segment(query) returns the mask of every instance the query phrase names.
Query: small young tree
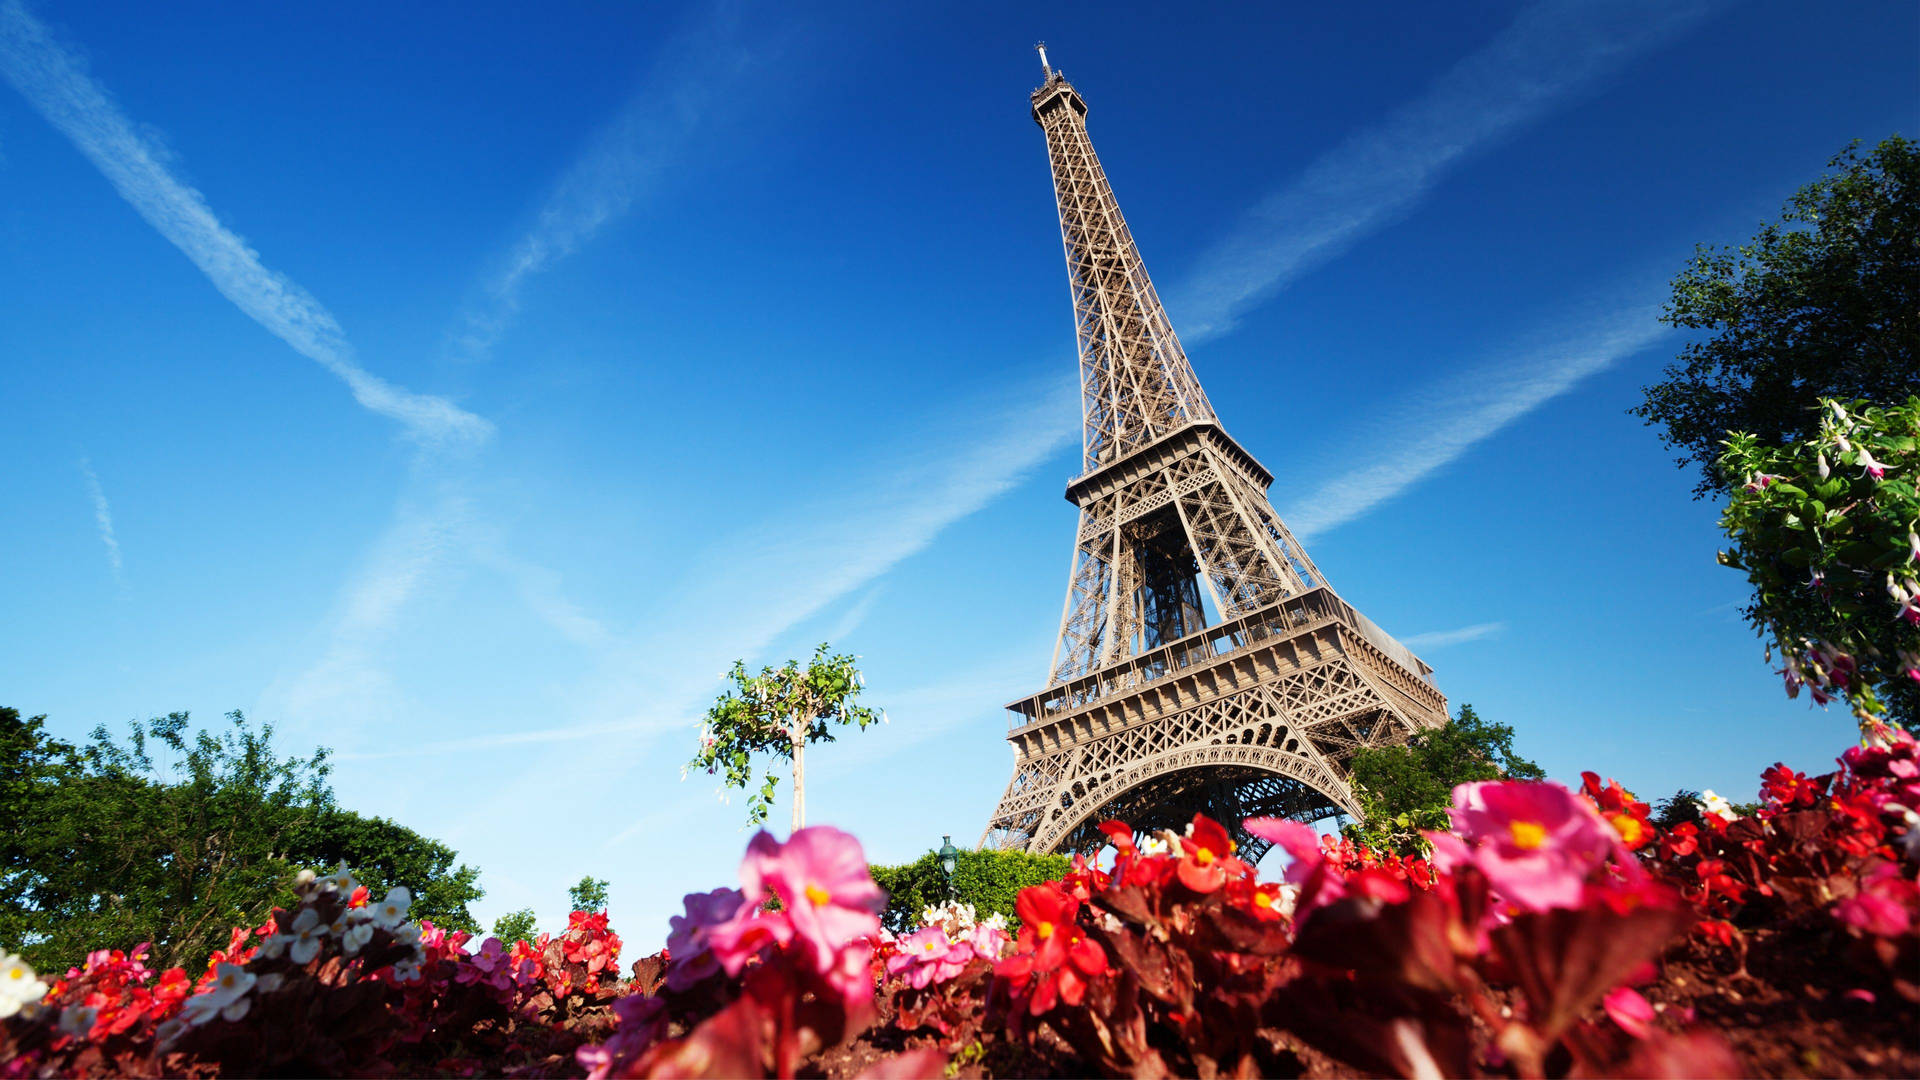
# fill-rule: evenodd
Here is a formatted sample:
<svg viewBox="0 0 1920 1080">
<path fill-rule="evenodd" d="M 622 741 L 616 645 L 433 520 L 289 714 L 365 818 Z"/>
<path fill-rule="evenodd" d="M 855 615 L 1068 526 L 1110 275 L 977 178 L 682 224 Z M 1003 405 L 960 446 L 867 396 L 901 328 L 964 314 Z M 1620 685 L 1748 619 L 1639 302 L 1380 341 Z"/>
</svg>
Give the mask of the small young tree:
<svg viewBox="0 0 1920 1080">
<path fill-rule="evenodd" d="M 687 766 L 723 776 L 725 787 L 747 789 L 754 783 L 755 754 L 790 760 L 793 783 L 792 828 L 798 832 L 805 824 L 804 749 L 809 742 L 835 741 L 831 726 L 855 724 L 862 729 L 885 718 L 883 714 L 855 702 L 864 682 L 854 666 L 855 656 L 845 654 L 829 655 L 829 645 L 823 642 L 804 669 L 793 659 L 778 669 L 765 667 L 756 675 L 749 675 L 743 661 L 736 661 L 728 675 L 733 687 L 721 695 L 707 713 L 698 750 Z M 778 777 L 769 764 L 749 801 L 749 824 L 760 824 L 768 819 Z"/>
<path fill-rule="evenodd" d="M 608 882 L 588 875 L 568 890 L 573 911 L 598 912 L 606 910 L 608 903 Z"/>
</svg>

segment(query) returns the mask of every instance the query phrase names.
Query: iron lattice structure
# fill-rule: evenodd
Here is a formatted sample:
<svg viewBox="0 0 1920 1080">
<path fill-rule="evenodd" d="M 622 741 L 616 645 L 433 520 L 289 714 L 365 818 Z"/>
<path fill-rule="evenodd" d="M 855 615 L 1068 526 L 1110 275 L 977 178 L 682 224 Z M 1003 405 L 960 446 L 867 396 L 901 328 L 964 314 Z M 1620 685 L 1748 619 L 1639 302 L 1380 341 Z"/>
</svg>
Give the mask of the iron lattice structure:
<svg viewBox="0 0 1920 1080">
<path fill-rule="evenodd" d="M 1393 744 L 1446 721 L 1447 707 L 1428 666 L 1336 595 L 1266 499 L 1272 477 L 1219 424 L 1162 307 L 1087 133 L 1085 102 L 1063 76 L 1049 68 L 1045 84 L 1031 94 L 1032 116 L 1045 132 L 1075 313 L 1082 393 L 1084 470 L 1065 491 L 1080 512 L 1067 596 L 1046 690 L 1011 704 L 1015 772 L 982 837 L 982 846 L 1043 852 L 1098 849 L 1101 820 L 1123 819 L 1140 831 L 1181 828 L 1199 811 L 1235 828 L 1247 816 L 1283 816 L 1305 821 L 1360 812 L 1346 778 L 1346 763 L 1360 747 Z M 1264 853 L 1265 844 L 1241 831 L 1237 838 L 1252 858 Z"/>
</svg>

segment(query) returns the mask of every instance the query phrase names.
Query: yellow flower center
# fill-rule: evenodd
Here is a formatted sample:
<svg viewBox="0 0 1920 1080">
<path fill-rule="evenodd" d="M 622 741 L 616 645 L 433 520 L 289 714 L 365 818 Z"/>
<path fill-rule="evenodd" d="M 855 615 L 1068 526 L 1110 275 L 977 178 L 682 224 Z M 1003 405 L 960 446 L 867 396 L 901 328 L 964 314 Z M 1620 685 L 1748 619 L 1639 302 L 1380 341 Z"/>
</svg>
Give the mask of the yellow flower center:
<svg viewBox="0 0 1920 1080">
<path fill-rule="evenodd" d="M 817 884 L 809 883 L 804 890 L 805 895 L 811 904 L 817 907 L 826 905 L 830 901 L 831 895 Z"/>
<path fill-rule="evenodd" d="M 1257 892 L 1254 899 L 1255 905 L 1264 908 L 1272 906 L 1272 898 L 1264 892 Z"/>
<path fill-rule="evenodd" d="M 1215 858 L 1214 854 L 1210 849 L 1203 847 L 1199 847 L 1195 853 L 1194 858 L 1196 862 L 1203 866 L 1209 865 Z"/>
<path fill-rule="evenodd" d="M 1051 922 L 1041 921 L 1036 924 L 1035 929 L 1035 933 L 1040 939 L 1045 940 L 1051 937 L 1054 932 L 1054 926 Z"/>
<path fill-rule="evenodd" d="M 1645 828 L 1638 819 L 1627 813 L 1621 813 L 1613 816 L 1609 821 L 1623 840 L 1630 844 L 1638 842 L 1644 835 Z"/>
<path fill-rule="evenodd" d="M 8 976 L 10 979 L 17 980 L 24 978 L 24 970 L 18 967 L 15 967 L 8 970 Z"/>
<path fill-rule="evenodd" d="M 1510 823 L 1509 829 L 1514 844 L 1523 849 L 1530 850 L 1539 848 L 1545 842 L 1547 831 L 1544 825 L 1536 822 L 1516 820 Z"/>
</svg>

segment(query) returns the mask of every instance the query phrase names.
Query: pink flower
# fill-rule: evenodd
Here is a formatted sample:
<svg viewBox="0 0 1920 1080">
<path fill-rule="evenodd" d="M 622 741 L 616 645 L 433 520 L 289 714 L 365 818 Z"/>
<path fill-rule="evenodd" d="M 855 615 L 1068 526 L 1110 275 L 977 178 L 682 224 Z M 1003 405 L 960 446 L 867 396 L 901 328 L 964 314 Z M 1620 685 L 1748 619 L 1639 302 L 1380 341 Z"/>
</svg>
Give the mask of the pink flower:
<svg viewBox="0 0 1920 1080">
<path fill-rule="evenodd" d="M 1863 446 L 1857 452 L 1855 463 L 1863 467 L 1863 476 L 1869 476 L 1875 480 L 1883 479 L 1887 466 L 1873 458 L 1867 449 Z"/>
<path fill-rule="evenodd" d="M 937 926 L 927 926 L 897 941 L 897 953 L 887 961 L 886 968 L 889 975 L 902 975 L 909 986 L 921 990 L 931 983 L 948 981 L 960 974 L 975 955 L 973 947 L 966 942 L 954 943 L 948 940 L 943 929 Z"/>
<path fill-rule="evenodd" d="M 799 940 L 809 948 L 816 972 L 828 975 L 844 945 L 879 933 L 878 913 L 885 908 L 885 896 L 871 879 L 861 846 L 854 837 L 828 825 L 800 829 L 784 845 L 762 830 L 750 843 L 741 868 L 744 901 L 739 914 L 727 922 L 711 928 L 708 935 L 715 954 L 730 975 L 737 975 L 749 957 L 769 945 Z M 782 907 L 777 913 L 757 910 L 770 897 L 777 897 Z"/>
<path fill-rule="evenodd" d="M 1282 848 L 1291 858 L 1283 880 L 1299 887 L 1299 895 L 1294 907 L 1295 918 L 1301 917 L 1314 908 L 1332 903 L 1346 895 L 1346 882 L 1338 868 L 1327 859 L 1318 834 L 1306 825 L 1295 821 L 1264 817 L 1244 820 L 1242 827 L 1249 833 Z"/>
<path fill-rule="evenodd" d="M 1557 784 L 1520 781 L 1490 781 L 1456 786 L 1450 811 L 1456 838 L 1435 836 L 1435 863 L 1443 872 L 1469 861 L 1484 873 L 1494 891 L 1514 906 L 1531 911 L 1580 906 L 1585 879 L 1614 853 L 1618 843 L 1616 835 L 1586 802 Z"/>
<path fill-rule="evenodd" d="M 721 963 L 714 955 L 709 934 L 711 929 L 735 917 L 745 900 L 740 890 L 720 888 L 707 893 L 688 894 L 684 898 L 685 914 L 670 917 L 667 949 L 670 959 L 666 983 L 673 990 L 681 992 L 720 970 Z"/>
<path fill-rule="evenodd" d="M 1631 1036 L 1637 1039 L 1647 1039 L 1653 1032 L 1653 1021 L 1656 1015 L 1652 1005 L 1640 994 L 1628 986 L 1621 986 L 1606 995 L 1602 1003 L 1609 1017 Z"/>
<path fill-rule="evenodd" d="M 1011 940 L 1005 930 L 997 926 L 982 923 L 974 927 L 967 937 L 966 943 L 970 946 L 975 956 L 991 961 L 997 961 L 1005 951 Z"/>
<path fill-rule="evenodd" d="M 1863 876 L 1858 893 L 1835 904 L 1834 915 L 1842 922 L 1865 933 L 1882 937 L 1898 937 L 1914 925 L 1916 913 L 1920 913 L 1920 885 L 1904 877 L 1897 866 L 1886 862 L 1878 862 Z"/>
</svg>

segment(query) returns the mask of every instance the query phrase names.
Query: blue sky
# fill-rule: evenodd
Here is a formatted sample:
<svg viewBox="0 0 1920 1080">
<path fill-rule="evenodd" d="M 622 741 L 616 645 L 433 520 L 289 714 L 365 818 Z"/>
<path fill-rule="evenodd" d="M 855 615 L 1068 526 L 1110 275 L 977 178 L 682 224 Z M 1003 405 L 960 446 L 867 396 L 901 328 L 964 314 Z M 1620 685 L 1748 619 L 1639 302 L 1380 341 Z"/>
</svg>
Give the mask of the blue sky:
<svg viewBox="0 0 1920 1080">
<path fill-rule="evenodd" d="M 276 725 L 285 747 L 334 747 L 340 799 L 446 840 L 483 871 L 482 920 L 527 905 L 553 925 L 581 874 L 610 878 L 615 925 L 634 943 L 657 941 L 681 893 L 730 881 L 746 834 L 703 776 L 680 781 L 701 712 L 733 657 L 772 663 L 825 639 L 856 653 L 891 723 L 810 755 L 810 820 L 848 827 L 881 862 L 976 838 L 1011 769 L 1002 703 L 1039 688 L 1058 619 L 1074 517 L 1060 490 L 1078 462 L 1072 326 L 1043 144 L 1026 113 L 1037 38 L 1088 99 L 1093 139 L 1197 371 L 1229 430 L 1277 475 L 1272 496 L 1338 591 L 1431 662 L 1448 696 L 1517 729 L 1521 749 L 1563 780 L 1591 767 L 1653 797 L 1683 785 L 1748 796 L 1773 760 L 1819 769 L 1847 742 L 1851 721 L 1784 698 L 1737 613 L 1742 581 L 1713 565 L 1716 514 L 1628 409 L 1679 343 L 1654 322 L 1667 280 L 1696 242 L 1738 242 L 1850 140 L 1920 130 L 1920 15 L 1910 3 L 1484 3 L 1451 6 L 1305 5 L 1194 13 L 1161 6 L 813 6 L 335 6 L 307 13 L 214 5 L 0 3 L 0 398 L 9 408 L 0 469 L 0 697 L 68 735 L 182 708 L 211 723 L 233 707 Z"/>
</svg>

